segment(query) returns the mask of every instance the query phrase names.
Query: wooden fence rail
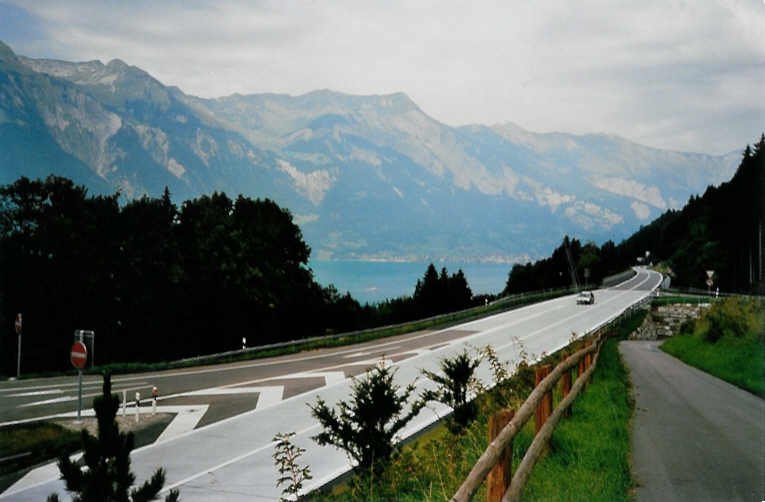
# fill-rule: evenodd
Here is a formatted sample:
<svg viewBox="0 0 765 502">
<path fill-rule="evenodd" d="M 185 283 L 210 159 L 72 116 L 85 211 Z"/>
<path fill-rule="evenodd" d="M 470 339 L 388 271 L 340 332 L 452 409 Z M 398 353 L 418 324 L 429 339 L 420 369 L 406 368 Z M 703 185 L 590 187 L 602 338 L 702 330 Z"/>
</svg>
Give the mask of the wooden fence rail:
<svg viewBox="0 0 765 502">
<path fill-rule="evenodd" d="M 510 487 L 502 498 L 503 502 L 518 499 L 533 466 L 547 444 L 554 428 L 563 413 L 573 401 L 584 386 L 594 369 L 597 356 L 588 361 L 587 357 L 599 351 L 605 331 L 601 331 L 592 343 L 563 360 L 537 385 L 509 422 L 488 446 L 451 500 L 451 502 L 469 502 L 488 474 L 498 462 L 503 453 L 515 436 L 535 413 L 545 395 L 551 392 L 560 378 L 578 364 L 580 371 L 577 379 L 570 392 L 556 408 L 552 415 L 547 419 L 529 448 L 511 481 Z M 510 498 L 515 496 L 517 490 L 517 498 Z"/>
</svg>

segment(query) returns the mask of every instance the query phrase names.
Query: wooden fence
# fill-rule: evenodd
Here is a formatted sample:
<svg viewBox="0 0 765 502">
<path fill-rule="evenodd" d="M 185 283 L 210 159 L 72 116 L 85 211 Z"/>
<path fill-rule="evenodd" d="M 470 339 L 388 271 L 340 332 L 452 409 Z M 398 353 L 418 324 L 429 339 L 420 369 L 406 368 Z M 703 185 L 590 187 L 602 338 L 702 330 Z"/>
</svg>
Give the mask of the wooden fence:
<svg viewBox="0 0 765 502">
<path fill-rule="evenodd" d="M 526 400 L 516 412 L 504 410 L 491 419 L 490 428 L 491 442 L 451 500 L 453 502 L 469 502 L 484 480 L 489 476 L 487 491 L 489 502 L 507 502 L 518 501 L 533 467 L 546 448 L 556 425 L 585 386 L 595 368 L 600 348 L 606 336 L 603 329 L 595 338 L 587 342 L 586 346 L 566 358 L 550 371 L 548 367 L 538 369 L 538 383 Z M 512 440 L 532 416 L 536 416 L 537 434 L 511 478 Z M 556 408 L 552 411 L 552 392 L 557 382 L 562 379 L 562 399 Z M 575 366 L 579 367 L 576 381 L 571 386 L 571 371 Z"/>
</svg>

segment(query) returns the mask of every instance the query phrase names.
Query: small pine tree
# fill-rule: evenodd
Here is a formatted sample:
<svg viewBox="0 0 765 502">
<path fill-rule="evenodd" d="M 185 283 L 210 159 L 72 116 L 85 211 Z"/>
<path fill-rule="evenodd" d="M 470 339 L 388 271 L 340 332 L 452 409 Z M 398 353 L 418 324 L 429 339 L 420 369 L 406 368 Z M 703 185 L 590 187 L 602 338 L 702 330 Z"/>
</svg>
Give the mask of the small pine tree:
<svg viewBox="0 0 765 502">
<path fill-rule="evenodd" d="M 86 430 L 82 431 L 83 458 L 87 469 L 83 469 L 78 463 L 72 462 L 67 455 L 62 455 L 58 461 L 61 478 L 66 482 L 66 490 L 73 493 L 72 500 L 76 502 L 144 502 L 155 498 L 164 485 L 165 477 L 164 469 L 159 468 L 150 479 L 138 488 L 130 489 L 136 477 L 130 470 L 130 453 L 134 447 L 134 438 L 132 432 L 125 433 L 120 431 L 115 419 L 119 404 L 117 395 L 111 393 L 111 380 L 108 372 L 104 377 L 102 395 L 94 399 L 93 404 L 98 424 L 98 437 L 94 438 Z M 164 500 L 168 502 L 178 501 L 178 490 L 172 490 Z M 53 494 L 48 500 L 58 500 L 57 494 Z"/>
<path fill-rule="evenodd" d="M 472 358 L 465 350 L 452 358 L 446 358 L 440 361 L 441 375 L 427 370 L 421 371 L 425 376 L 437 384 L 438 388 L 434 391 L 426 391 L 423 395 L 423 399 L 430 401 L 438 401 L 450 406 L 455 411 L 447 422 L 447 426 L 452 433 L 460 433 L 475 417 L 478 409 L 473 402 L 468 400 L 470 387 L 475 381 L 474 372 L 482 360 L 478 358 Z"/>
<path fill-rule="evenodd" d="M 406 405 L 415 388 L 414 384 L 407 385 L 399 394 L 400 387 L 393 382 L 395 371 L 382 363 L 352 383 L 352 396 L 350 401 L 340 401 L 338 405 L 339 411 L 332 410 L 320 397 L 311 408 L 313 416 L 318 419 L 325 431 L 312 438 L 321 445 L 332 444 L 346 451 L 347 455 L 363 469 L 373 468 L 378 473 L 396 451 L 394 442 L 396 434 L 421 410 L 424 404 L 421 400 L 416 400 L 407 413 L 404 413 Z"/>
</svg>

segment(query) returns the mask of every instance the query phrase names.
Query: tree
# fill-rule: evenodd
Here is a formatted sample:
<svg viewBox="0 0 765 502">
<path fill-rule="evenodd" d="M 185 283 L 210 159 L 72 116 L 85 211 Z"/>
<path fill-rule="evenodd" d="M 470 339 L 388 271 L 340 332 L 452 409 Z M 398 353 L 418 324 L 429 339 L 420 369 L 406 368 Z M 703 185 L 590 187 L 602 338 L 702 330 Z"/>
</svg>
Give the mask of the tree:
<svg viewBox="0 0 765 502">
<path fill-rule="evenodd" d="M 451 407 L 454 411 L 447 424 L 451 432 L 457 433 L 464 429 L 476 416 L 477 408 L 473 401 L 468 400 L 470 387 L 475 381 L 474 372 L 482 360 L 478 358 L 472 358 L 465 349 L 460 353 L 452 358 L 445 358 L 440 361 L 441 374 L 438 374 L 424 369 L 422 373 L 438 385 L 438 389 L 426 391 L 423 395 L 423 399 L 427 401 L 438 401 Z"/>
<path fill-rule="evenodd" d="M 351 459 L 364 469 L 372 468 L 378 473 L 396 451 L 395 441 L 397 433 L 421 410 L 425 403 L 417 399 L 405 413 L 406 406 L 415 389 L 414 383 L 402 389 L 394 382 L 395 370 L 381 363 L 353 383 L 351 400 L 338 402 L 338 411 L 330 407 L 319 397 L 314 405 L 309 405 L 313 416 L 318 420 L 325 430 L 312 438 L 321 445 L 332 444 L 344 450 Z"/>
<path fill-rule="evenodd" d="M 83 458 L 87 469 L 83 469 L 65 454 L 59 458 L 58 464 L 62 479 L 66 482 L 66 489 L 73 493 L 73 501 L 78 502 L 144 502 L 155 498 L 165 482 L 165 469 L 159 468 L 150 479 L 138 488 L 130 489 L 136 479 L 130 470 L 130 453 L 134 446 L 133 434 L 120 432 L 115 417 L 120 404 L 116 394 L 111 393 L 110 374 L 104 375 L 102 396 L 96 397 L 93 404 L 98 422 L 98 437 L 94 438 L 86 430 L 82 431 Z M 172 490 L 164 500 L 168 502 L 178 500 L 178 490 Z M 58 500 L 57 495 L 53 495 L 48 500 Z"/>
</svg>

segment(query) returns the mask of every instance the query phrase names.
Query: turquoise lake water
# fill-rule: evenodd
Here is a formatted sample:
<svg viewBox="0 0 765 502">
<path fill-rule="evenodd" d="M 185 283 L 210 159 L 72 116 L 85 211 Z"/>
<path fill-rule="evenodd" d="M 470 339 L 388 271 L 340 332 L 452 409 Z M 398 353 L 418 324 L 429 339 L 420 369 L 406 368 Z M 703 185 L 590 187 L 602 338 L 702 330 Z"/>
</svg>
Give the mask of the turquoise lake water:
<svg viewBox="0 0 765 502">
<path fill-rule="evenodd" d="M 417 281 L 425 274 L 428 263 L 409 262 L 405 263 L 393 262 L 330 261 L 311 260 L 310 264 L 316 279 L 323 287 L 333 283 L 341 293 L 350 292 L 353 297 L 362 303 L 372 303 L 405 295 L 412 295 Z M 474 294 L 489 293 L 500 293 L 504 288 L 511 265 L 507 264 L 479 263 L 440 263 L 433 263 L 439 271 L 445 266 L 450 275 L 462 269 Z"/>
</svg>

